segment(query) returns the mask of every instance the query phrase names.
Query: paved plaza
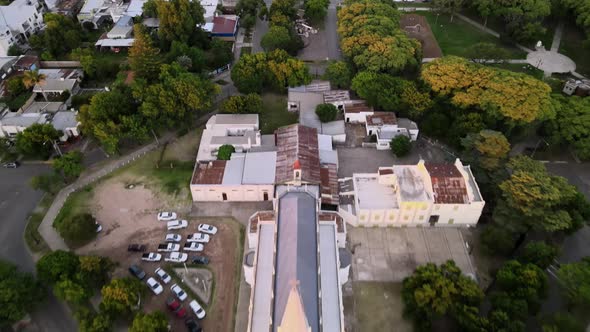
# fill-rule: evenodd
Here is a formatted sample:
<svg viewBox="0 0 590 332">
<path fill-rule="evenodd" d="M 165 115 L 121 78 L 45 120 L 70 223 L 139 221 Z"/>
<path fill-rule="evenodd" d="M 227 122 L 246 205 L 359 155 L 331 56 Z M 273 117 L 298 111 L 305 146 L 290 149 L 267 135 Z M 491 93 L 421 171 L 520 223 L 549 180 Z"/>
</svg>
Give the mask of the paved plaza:
<svg viewBox="0 0 590 332">
<path fill-rule="evenodd" d="M 461 269 L 466 274 L 476 275 L 459 228 L 357 228 L 349 227 L 350 245 L 353 250 L 353 280 L 362 281 L 398 282 L 412 274 L 417 266 L 430 262 L 440 264 L 452 259 Z"/>
</svg>

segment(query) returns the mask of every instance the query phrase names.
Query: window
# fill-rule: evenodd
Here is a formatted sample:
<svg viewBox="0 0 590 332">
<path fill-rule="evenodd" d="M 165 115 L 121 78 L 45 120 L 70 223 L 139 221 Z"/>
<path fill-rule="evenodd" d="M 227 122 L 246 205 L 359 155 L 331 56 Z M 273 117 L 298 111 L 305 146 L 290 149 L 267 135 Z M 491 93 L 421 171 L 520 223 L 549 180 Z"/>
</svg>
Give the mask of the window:
<svg viewBox="0 0 590 332">
<path fill-rule="evenodd" d="M 454 224 L 454 220 L 452 217 L 450 220 L 449 218 L 448 224 Z"/>
<path fill-rule="evenodd" d="M 420 217 L 419 215 L 419 220 L 422 221 L 424 220 L 424 216 L 422 214 Z"/>
</svg>

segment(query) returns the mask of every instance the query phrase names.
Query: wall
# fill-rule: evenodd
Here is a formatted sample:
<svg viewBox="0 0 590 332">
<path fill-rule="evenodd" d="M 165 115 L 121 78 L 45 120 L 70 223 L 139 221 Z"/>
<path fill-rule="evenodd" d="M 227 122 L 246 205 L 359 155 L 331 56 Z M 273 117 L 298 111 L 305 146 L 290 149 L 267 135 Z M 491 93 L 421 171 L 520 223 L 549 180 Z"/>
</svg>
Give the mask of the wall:
<svg viewBox="0 0 590 332">
<path fill-rule="evenodd" d="M 366 123 L 366 116 L 371 114 L 372 116 L 373 112 L 360 112 L 358 113 L 345 113 L 345 122 L 358 123 Z"/>
<path fill-rule="evenodd" d="M 433 215 L 439 215 L 439 220 L 437 225 L 443 226 L 460 225 L 476 225 L 481 215 L 484 206 L 484 202 L 475 202 L 470 204 L 435 204 L 431 213 Z"/>
<path fill-rule="evenodd" d="M 226 201 L 231 202 L 256 201 L 264 201 L 264 192 L 268 193 L 268 201 L 273 199 L 274 186 L 272 184 L 264 185 L 235 185 L 231 186 L 223 185 L 195 185 L 191 184 L 191 193 L 194 201 L 223 201 L 223 194 L 225 193 L 227 197 Z"/>
</svg>

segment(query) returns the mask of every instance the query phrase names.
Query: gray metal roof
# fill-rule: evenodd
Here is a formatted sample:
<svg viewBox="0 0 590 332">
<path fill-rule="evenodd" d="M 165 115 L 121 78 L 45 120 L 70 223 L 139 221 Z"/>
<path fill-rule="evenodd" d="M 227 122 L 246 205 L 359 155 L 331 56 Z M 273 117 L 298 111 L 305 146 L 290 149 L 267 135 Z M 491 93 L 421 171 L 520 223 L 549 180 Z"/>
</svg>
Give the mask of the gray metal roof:
<svg viewBox="0 0 590 332">
<path fill-rule="evenodd" d="M 274 184 L 275 176 L 277 155 L 276 151 L 272 151 L 268 152 L 248 152 L 245 157 L 245 162 L 243 168 L 242 184 Z"/>
<path fill-rule="evenodd" d="M 242 177 L 244 170 L 245 154 L 241 153 L 236 153 L 234 152 L 231 157 L 231 159 L 226 162 L 226 164 L 222 181 L 222 185 L 240 185 L 242 182 Z"/>
<path fill-rule="evenodd" d="M 301 297 L 306 319 L 313 332 L 319 331 L 319 310 L 320 306 L 318 296 L 318 258 L 317 254 L 318 240 L 316 214 L 316 199 L 308 193 L 302 192 L 288 192 L 279 199 L 277 250 L 273 319 L 273 331 L 277 331 L 284 317 L 288 298 L 292 288 L 296 287 Z"/>
<path fill-rule="evenodd" d="M 56 113 L 53 118 L 52 123 L 53 127 L 57 130 L 64 130 L 68 128 L 74 128 L 78 126 L 77 116 L 76 112 L 70 111 L 60 111 Z"/>
<path fill-rule="evenodd" d="M 338 264 L 336 238 L 336 225 L 323 224 L 319 226 L 320 242 L 321 299 L 322 321 L 322 327 L 323 331 L 342 331 L 341 324 L 340 295 L 340 283 L 338 279 L 339 268 Z"/>
<path fill-rule="evenodd" d="M 259 244 L 257 252 L 257 256 L 255 280 L 255 286 L 253 292 L 251 326 L 251 331 L 269 331 L 272 305 L 272 279 L 273 275 L 274 243 L 275 226 L 271 224 L 264 224 L 260 226 L 259 237 Z"/>
</svg>

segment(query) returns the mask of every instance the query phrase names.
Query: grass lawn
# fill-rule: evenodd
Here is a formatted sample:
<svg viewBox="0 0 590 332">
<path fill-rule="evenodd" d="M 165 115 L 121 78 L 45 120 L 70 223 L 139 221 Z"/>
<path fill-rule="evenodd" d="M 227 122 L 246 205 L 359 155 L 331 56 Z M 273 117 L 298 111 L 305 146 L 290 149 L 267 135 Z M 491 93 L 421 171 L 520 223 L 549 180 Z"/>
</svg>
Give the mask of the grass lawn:
<svg viewBox="0 0 590 332">
<path fill-rule="evenodd" d="M 450 16 L 441 14 L 437 19 L 436 14 L 429 12 L 417 12 L 417 14 L 422 15 L 426 17 L 431 28 L 444 55 L 466 56 L 468 48 L 475 44 L 485 42 L 497 45 L 497 47 L 506 49 L 509 53 L 511 59 L 525 59 L 526 53 L 514 47 L 507 46 L 502 44 L 499 39 L 480 30 L 474 27 L 470 24 L 456 17 L 450 23 Z"/>
<path fill-rule="evenodd" d="M 393 331 L 400 332 L 412 332 L 412 323 L 402 318 L 403 304 L 401 297 L 401 291 L 402 287 L 401 283 L 363 282 L 355 282 L 353 286 L 354 298 L 354 307 L 357 324 L 356 331 L 387 332 Z"/>
<path fill-rule="evenodd" d="M 34 212 L 30 215 L 29 220 L 25 229 L 24 237 L 28 247 L 32 252 L 44 254 L 50 251 L 50 249 L 39 232 L 38 228 L 42 221 L 49 207 L 54 199 L 54 195 L 50 194 L 46 194 L 39 203 L 36 208 Z"/>
<path fill-rule="evenodd" d="M 260 115 L 260 127 L 263 134 L 272 134 L 277 128 L 298 122 L 298 117 L 296 113 L 287 112 L 287 96 L 268 93 L 262 96 L 263 100 L 263 111 Z"/>
<path fill-rule="evenodd" d="M 93 186 L 87 186 L 87 187 L 72 193 L 66 200 L 62 208 L 53 223 L 53 227 L 57 229 L 61 223 L 79 214 L 86 213 L 90 213 L 90 203 L 92 200 L 94 194 L 93 190 Z M 82 246 L 87 243 L 80 242 L 75 239 L 68 239 L 64 237 L 64 240 L 69 248 L 77 248 Z"/>
</svg>

